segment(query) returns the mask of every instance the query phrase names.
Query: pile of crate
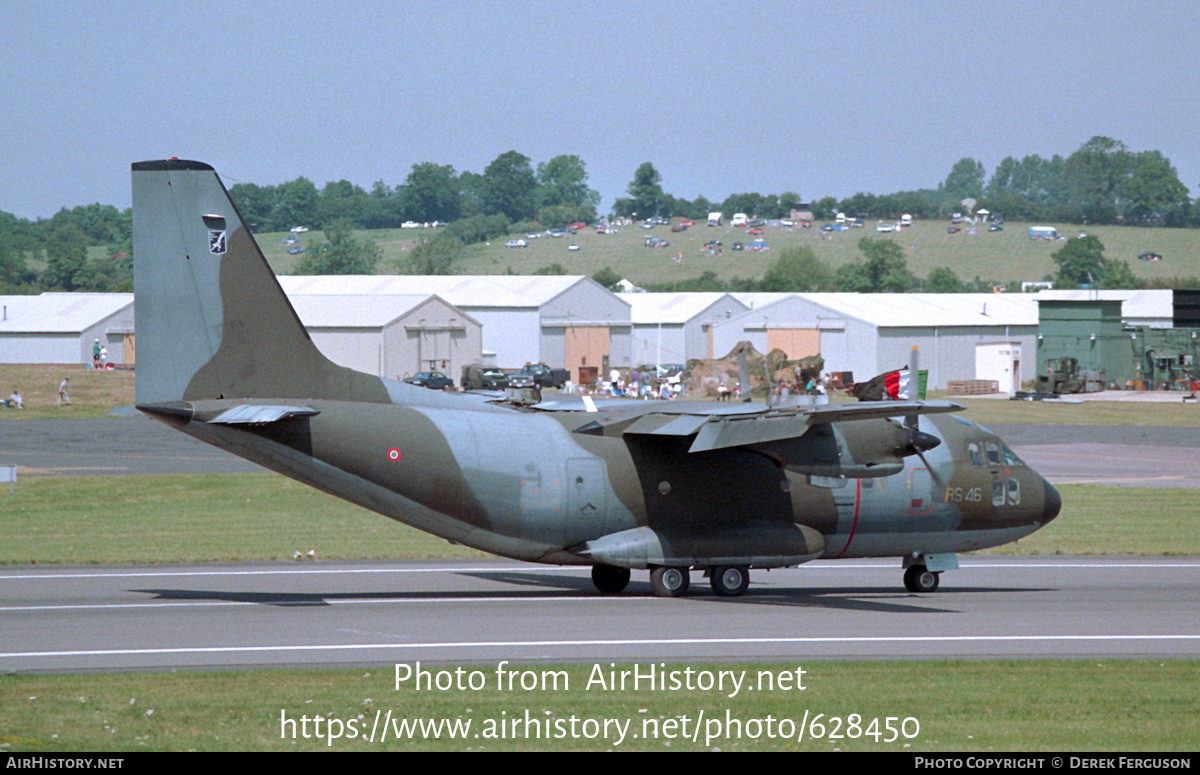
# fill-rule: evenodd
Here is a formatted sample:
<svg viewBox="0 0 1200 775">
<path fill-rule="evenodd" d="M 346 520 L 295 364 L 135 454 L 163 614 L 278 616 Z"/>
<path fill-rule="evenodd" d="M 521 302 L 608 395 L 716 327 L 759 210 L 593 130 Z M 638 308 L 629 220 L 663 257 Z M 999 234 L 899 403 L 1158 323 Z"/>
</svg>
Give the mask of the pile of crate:
<svg viewBox="0 0 1200 775">
<path fill-rule="evenodd" d="M 982 395 L 991 394 L 999 392 L 998 380 L 959 380 L 948 382 L 948 392 L 952 395 Z"/>
</svg>

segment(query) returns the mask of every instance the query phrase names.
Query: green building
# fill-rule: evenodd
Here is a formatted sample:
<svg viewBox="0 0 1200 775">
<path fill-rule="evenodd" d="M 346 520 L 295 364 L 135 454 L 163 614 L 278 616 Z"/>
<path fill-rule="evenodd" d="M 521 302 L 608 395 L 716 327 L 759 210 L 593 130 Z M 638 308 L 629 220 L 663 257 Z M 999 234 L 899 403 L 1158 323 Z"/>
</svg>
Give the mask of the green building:
<svg viewBox="0 0 1200 775">
<path fill-rule="evenodd" d="M 1171 389 L 1190 390 L 1200 364 L 1200 326 L 1194 318 L 1197 295 L 1194 291 L 1175 291 L 1173 327 L 1127 326 L 1122 317 L 1122 301 L 1113 299 L 1069 300 L 1039 299 L 1039 323 L 1037 341 L 1037 387 L 1040 392 L 1055 393 L 1091 392 L 1107 389 Z"/>
<path fill-rule="evenodd" d="M 1039 332 L 1037 338 L 1037 384 L 1039 392 L 1097 392 L 1113 385 L 1124 387 L 1126 380 L 1131 379 L 1131 345 L 1122 320 L 1122 302 L 1118 300 L 1098 300 L 1076 301 L 1039 300 Z"/>
</svg>

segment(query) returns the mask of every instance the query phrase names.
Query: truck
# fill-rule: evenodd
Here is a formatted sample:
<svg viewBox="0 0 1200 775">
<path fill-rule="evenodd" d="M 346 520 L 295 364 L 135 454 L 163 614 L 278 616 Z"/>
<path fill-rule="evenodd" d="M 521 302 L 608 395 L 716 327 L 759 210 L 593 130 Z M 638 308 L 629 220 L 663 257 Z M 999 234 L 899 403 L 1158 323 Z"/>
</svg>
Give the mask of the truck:
<svg viewBox="0 0 1200 775">
<path fill-rule="evenodd" d="M 518 371 L 508 375 L 509 385 L 518 386 L 523 382 L 522 376 L 530 378 L 533 384 L 539 388 L 552 387 L 561 389 L 570 378 L 569 372 L 565 369 L 552 368 L 543 363 L 527 363 Z"/>
</svg>

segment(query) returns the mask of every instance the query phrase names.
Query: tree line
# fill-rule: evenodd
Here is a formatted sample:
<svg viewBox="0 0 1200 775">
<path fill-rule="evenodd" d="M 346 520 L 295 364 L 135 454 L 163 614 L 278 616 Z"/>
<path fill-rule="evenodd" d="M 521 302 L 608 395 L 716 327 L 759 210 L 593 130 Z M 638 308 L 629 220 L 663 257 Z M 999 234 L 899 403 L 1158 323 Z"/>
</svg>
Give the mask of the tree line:
<svg viewBox="0 0 1200 775">
<path fill-rule="evenodd" d="M 379 179 L 368 191 L 346 180 L 328 182 L 320 189 L 304 176 L 278 185 L 237 184 L 230 188 L 231 197 L 253 231 L 285 231 L 298 226 L 325 230 L 329 241 L 306 256 L 299 270 L 313 272 L 373 271 L 380 255 L 372 243 L 354 238 L 352 230 L 402 227 L 406 222 L 454 224 L 422 239 L 400 270 L 415 273 L 449 273 L 466 246 L 533 227 L 550 228 L 597 220 L 600 194 L 588 186 L 586 163 L 576 155 L 561 155 L 535 165 L 529 157 L 513 150 L 499 155 L 480 174 L 430 162 L 415 163 L 404 180 L 392 186 Z M 805 202 L 796 190 L 779 194 L 735 193 L 718 202 L 700 196 L 690 200 L 669 194 L 652 162 L 639 164 L 624 196 L 615 200 L 612 215 L 641 218 L 678 216 L 702 221 L 712 211 L 781 219 L 801 209 L 821 221 L 840 213 L 860 218 L 896 218 L 905 213 L 920 219 L 937 219 L 974 207 L 1015 220 L 1178 227 L 1200 227 L 1200 200 L 1192 201 L 1169 160 L 1157 150 L 1134 152 L 1117 140 L 1097 135 L 1068 156 L 1004 158 L 989 178 L 982 162 L 969 158 L 958 160 L 938 187 L 879 195 L 861 192 L 840 200 L 829 196 Z M 50 219 L 25 220 L 0 211 L 0 293 L 34 293 L 45 290 L 123 291 L 132 289 L 132 221 L 130 211 L 98 204 L 63 209 Z"/>
</svg>

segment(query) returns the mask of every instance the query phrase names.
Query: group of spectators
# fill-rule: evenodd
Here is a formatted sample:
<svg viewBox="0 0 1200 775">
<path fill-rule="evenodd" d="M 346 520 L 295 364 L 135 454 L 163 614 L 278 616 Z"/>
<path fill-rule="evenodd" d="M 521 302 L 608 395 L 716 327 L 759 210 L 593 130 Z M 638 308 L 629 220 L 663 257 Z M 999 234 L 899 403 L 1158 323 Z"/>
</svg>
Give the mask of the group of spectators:
<svg viewBox="0 0 1200 775">
<path fill-rule="evenodd" d="M 629 373 L 628 381 L 619 369 L 611 369 L 608 380 L 602 381 L 597 385 L 596 394 L 647 399 L 673 400 L 683 394 L 683 382 L 678 376 L 670 378 L 660 378 L 652 372 L 635 370 Z"/>
</svg>

